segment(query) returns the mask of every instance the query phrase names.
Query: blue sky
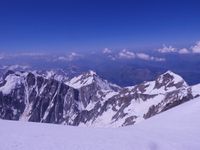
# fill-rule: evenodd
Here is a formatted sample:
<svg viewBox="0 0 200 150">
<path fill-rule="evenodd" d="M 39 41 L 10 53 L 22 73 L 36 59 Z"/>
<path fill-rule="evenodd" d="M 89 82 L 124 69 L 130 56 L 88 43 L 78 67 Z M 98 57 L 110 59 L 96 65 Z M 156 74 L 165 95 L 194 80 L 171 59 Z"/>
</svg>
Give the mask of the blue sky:
<svg viewBox="0 0 200 150">
<path fill-rule="evenodd" d="M 47 0 L 8 0 L 4 1 L 0 1 L 0 52 L 7 51 L 11 52 L 22 51 L 49 51 L 53 52 L 57 51 L 88 50 L 95 50 L 102 49 L 106 47 L 111 48 L 132 48 L 134 49 L 145 48 L 149 49 L 160 46 L 163 44 L 168 44 L 181 47 L 190 45 L 200 39 L 200 12 L 199 8 L 200 4 L 197 0 L 132 0 L 115 1 L 109 0 L 95 0 L 91 1 L 85 0 L 67 0 L 63 1 L 59 0 Z"/>
</svg>

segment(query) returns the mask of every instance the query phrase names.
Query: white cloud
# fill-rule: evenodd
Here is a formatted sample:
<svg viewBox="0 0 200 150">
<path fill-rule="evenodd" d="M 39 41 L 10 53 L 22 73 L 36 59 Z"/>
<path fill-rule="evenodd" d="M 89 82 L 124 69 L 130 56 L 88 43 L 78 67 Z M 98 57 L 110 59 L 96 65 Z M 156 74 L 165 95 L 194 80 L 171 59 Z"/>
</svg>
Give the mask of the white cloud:
<svg viewBox="0 0 200 150">
<path fill-rule="evenodd" d="M 14 70 L 19 69 L 23 69 L 24 70 L 30 68 L 30 66 L 26 65 L 20 65 L 16 64 L 16 65 L 7 66 L 3 66 L 3 69 Z"/>
<path fill-rule="evenodd" d="M 165 61 L 165 58 L 162 58 L 154 57 L 144 53 L 138 53 L 136 54 L 137 58 L 148 61 Z"/>
<path fill-rule="evenodd" d="M 67 60 L 66 56 L 59 56 L 57 59 L 57 60 L 66 61 Z"/>
<path fill-rule="evenodd" d="M 83 56 L 74 52 L 71 52 L 71 53 L 65 56 L 58 56 L 56 60 L 57 61 L 72 61 L 81 57 Z"/>
<path fill-rule="evenodd" d="M 135 53 L 127 50 L 125 49 L 124 49 L 120 52 L 119 52 L 118 56 L 120 57 L 118 58 L 125 59 L 134 59 L 135 57 Z"/>
<path fill-rule="evenodd" d="M 181 54 L 187 54 L 191 52 L 186 48 L 183 48 L 179 50 L 178 53 Z"/>
<path fill-rule="evenodd" d="M 160 62 L 167 61 L 165 60 L 167 59 L 163 58 L 154 57 L 154 61 Z"/>
<path fill-rule="evenodd" d="M 118 57 L 121 59 L 135 59 L 135 58 L 147 61 L 165 61 L 165 58 L 161 58 L 150 56 L 149 54 L 143 53 L 136 53 L 129 51 L 125 49 L 123 49 L 120 53 L 119 51 Z"/>
<path fill-rule="evenodd" d="M 152 58 L 150 55 L 143 53 L 138 53 L 136 54 L 137 58 L 145 60 L 153 60 L 153 56 Z"/>
<path fill-rule="evenodd" d="M 74 52 L 72 52 L 72 53 L 68 55 L 68 59 L 71 61 L 81 56 L 81 55 L 78 54 Z"/>
<path fill-rule="evenodd" d="M 196 42 L 196 45 L 192 46 L 191 48 L 193 53 L 200 53 L 200 41 Z"/>
<path fill-rule="evenodd" d="M 176 52 L 177 51 L 176 48 L 172 47 L 171 45 L 167 47 L 164 43 L 163 48 L 158 49 L 159 52 L 162 53 L 167 53 Z"/>
<path fill-rule="evenodd" d="M 106 48 L 102 51 L 104 54 L 108 54 L 112 53 L 112 50 L 108 48 Z"/>
</svg>

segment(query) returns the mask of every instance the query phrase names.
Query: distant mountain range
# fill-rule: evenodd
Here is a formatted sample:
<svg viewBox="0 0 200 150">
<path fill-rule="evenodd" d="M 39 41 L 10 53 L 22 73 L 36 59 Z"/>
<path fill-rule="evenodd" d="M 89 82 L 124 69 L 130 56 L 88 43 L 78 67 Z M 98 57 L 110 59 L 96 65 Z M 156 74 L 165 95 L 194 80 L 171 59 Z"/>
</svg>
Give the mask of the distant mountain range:
<svg viewBox="0 0 200 150">
<path fill-rule="evenodd" d="M 37 122 L 72 125 L 77 126 L 111 127 L 118 127 L 132 125 L 149 118 L 164 111 L 200 96 L 200 84 L 189 86 L 182 77 L 170 71 L 165 72 L 157 77 L 152 81 L 146 81 L 137 85 L 126 87 L 121 87 L 111 83 L 97 75 L 94 71 L 89 71 L 77 76 L 70 78 L 62 71 L 24 71 L 10 70 L 2 73 L 0 80 L 0 118 L 10 120 L 19 120 Z"/>
</svg>

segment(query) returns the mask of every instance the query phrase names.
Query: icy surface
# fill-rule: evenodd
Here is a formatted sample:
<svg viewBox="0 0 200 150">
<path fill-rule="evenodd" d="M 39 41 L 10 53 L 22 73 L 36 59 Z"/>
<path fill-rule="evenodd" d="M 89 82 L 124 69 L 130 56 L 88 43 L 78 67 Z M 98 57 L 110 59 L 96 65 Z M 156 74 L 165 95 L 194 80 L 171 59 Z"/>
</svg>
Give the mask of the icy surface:
<svg viewBox="0 0 200 150">
<path fill-rule="evenodd" d="M 200 123 L 199 117 L 200 109 L 200 98 L 196 98 L 179 106 L 154 117 L 132 127 L 116 128 L 93 128 L 73 127 L 58 125 L 54 125 L 34 123 L 21 122 L 9 121 L 0 120 L 0 134 L 1 132 L 0 141 L 0 149 L 5 150 L 67 150 L 65 149 L 74 150 L 146 150 L 200 150 L 200 129 L 199 131 Z"/>
</svg>

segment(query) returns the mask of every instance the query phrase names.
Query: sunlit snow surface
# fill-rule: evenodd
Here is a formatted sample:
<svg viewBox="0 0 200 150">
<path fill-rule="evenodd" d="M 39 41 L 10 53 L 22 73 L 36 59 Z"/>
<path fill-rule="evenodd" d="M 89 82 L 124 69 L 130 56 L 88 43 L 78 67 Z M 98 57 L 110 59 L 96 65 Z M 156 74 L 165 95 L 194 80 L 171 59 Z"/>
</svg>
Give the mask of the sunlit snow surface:
<svg viewBox="0 0 200 150">
<path fill-rule="evenodd" d="M 200 98 L 197 99 L 187 102 L 177 107 L 151 118 L 136 125 L 122 128 L 94 128 L 72 127 L 60 125 L 55 125 L 35 123 L 25 122 L 6 121 L 2 120 L 0 122 L 0 149 L 3 150 L 200 150 L 200 121 L 199 117 L 200 111 Z"/>
</svg>

